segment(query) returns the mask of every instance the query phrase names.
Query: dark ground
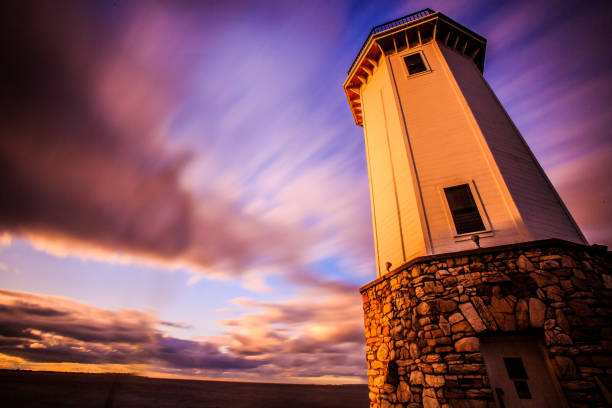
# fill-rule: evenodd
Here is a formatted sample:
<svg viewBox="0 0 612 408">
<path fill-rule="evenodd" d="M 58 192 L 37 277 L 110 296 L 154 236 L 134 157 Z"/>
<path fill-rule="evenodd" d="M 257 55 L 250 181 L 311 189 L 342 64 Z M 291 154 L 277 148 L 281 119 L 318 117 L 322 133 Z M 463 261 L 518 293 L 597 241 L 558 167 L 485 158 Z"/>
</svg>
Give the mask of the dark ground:
<svg viewBox="0 0 612 408">
<path fill-rule="evenodd" d="M 303 408 L 324 407 L 328 408 L 345 407 L 369 407 L 368 390 L 366 385 L 304 385 L 183 380 L 159 379 L 117 374 L 88 374 L 0 370 L 0 407 L 56 407 L 119 408 L 148 407 L 157 408 L 176 407 L 187 408 L 191 407 L 206 408 L 220 407 L 253 408 L 263 407 L 270 408 Z"/>
</svg>

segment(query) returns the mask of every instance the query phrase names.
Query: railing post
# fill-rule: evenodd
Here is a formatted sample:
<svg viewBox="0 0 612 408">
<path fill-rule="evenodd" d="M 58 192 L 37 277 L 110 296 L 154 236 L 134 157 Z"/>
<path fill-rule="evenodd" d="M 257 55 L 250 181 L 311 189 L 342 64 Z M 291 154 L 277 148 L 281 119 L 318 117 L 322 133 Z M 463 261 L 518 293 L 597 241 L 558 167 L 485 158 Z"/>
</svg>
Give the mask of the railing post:
<svg viewBox="0 0 612 408">
<path fill-rule="evenodd" d="M 382 24 L 376 26 L 372 28 L 366 39 L 362 45 L 356 57 L 353 61 L 347 73 L 350 74 L 350 73 L 361 54 L 363 50 L 372 36 L 378 33 L 408 22 L 424 17 L 431 14 L 435 13 L 432 9 L 428 8 L 416 12 Z"/>
</svg>

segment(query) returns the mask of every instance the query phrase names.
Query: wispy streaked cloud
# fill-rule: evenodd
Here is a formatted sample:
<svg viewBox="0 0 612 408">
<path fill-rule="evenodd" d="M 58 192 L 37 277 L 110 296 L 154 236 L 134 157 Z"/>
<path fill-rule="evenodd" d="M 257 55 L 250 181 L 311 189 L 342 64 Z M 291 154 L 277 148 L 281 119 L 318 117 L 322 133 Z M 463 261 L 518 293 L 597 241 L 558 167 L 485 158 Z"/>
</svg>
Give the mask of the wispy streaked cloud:
<svg viewBox="0 0 612 408">
<path fill-rule="evenodd" d="M 355 160 L 361 141 L 357 138 L 345 152 L 332 151 L 343 128 L 334 124 L 335 117 L 302 98 L 303 84 L 295 81 L 296 75 L 310 81 L 319 71 L 316 54 L 323 58 L 330 47 L 322 40 L 339 35 L 332 21 L 327 30 L 310 33 L 304 18 L 321 20 L 314 6 L 299 18 L 286 16 L 283 24 L 265 31 L 247 21 L 245 25 L 227 27 L 210 20 L 210 25 L 173 11 L 171 6 L 157 5 L 144 7 L 135 6 L 117 10 L 123 16 L 109 28 L 82 5 L 66 13 L 50 8 L 23 10 L 26 19 L 41 20 L 40 29 L 34 32 L 15 22 L 14 34 L 40 48 L 38 54 L 16 49 L 11 83 L 17 98 L 10 101 L 11 120 L 2 123 L 2 133 L 14 136 L 2 139 L 2 160 L 11 176 L 5 183 L 0 222 L 4 233 L 27 237 L 36 248 L 61 256 L 74 255 L 116 262 L 156 262 L 172 266 L 191 266 L 195 272 L 229 277 L 255 272 L 266 264 L 267 270 L 295 268 L 338 249 L 351 250 L 361 265 L 370 251 L 370 221 L 355 222 L 367 208 L 367 186 L 360 156 Z M 244 35 L 252 48 L 242 51 L 239 59 L 213 59 L 198 43 L 217 27 L 225 34 L 211 39 L 219 47 Z M 310 60 L 291 60 L 295 42 L 305 42 L 299 53 L 310 53 Z M 48 66 L 44 78 L 20 65 Z M 280 43 L 268 42 L 274 32 L 294 34 Z M 60 32 L 65 46 L 50 45 L 45 39 Z M 83 30 L 82 20 L 101 25 L 99 31 Z M 197 15 L 205 21 L 212 19 L 205 8 Z M 270 64 L 284 57 L 287 62 L 270 69 Z M 364 176 L 355 189 L 354 171 Z M 256 129 L 250 125 L 268 116 Z M 82 67 L 73 77 L 70 70 L 76 66 Z M 308 122 L 304 122 L 304 112 L 310 112 Z M 96 43 L 96 55 L 88 53 Z M 255 288 L 256 276 L 249 281 Z M 171 65 L 168 59 L 181 61 Z"/>
</svg>

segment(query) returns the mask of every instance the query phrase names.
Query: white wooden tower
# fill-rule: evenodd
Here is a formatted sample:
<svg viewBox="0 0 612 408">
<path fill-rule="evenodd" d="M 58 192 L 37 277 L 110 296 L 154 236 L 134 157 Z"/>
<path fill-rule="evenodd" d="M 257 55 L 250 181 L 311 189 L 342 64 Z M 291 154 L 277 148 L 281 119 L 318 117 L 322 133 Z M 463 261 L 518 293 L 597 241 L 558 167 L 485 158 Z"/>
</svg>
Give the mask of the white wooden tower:
<svg viewBox="0 0 612 408">
<path fill-rule="evenodd" d="M 587 244 L 584 237 L 518 130 L 483 77 L 486 40 L 440 13 L 428 9 L 374 28 L 351 66 L 344 87 L 356 124 L 364 128 L 370 187 L 378 277 L 416 257 L 476 248 L 476 240 L 482 247 L 553 238 Z"/>
</svg>

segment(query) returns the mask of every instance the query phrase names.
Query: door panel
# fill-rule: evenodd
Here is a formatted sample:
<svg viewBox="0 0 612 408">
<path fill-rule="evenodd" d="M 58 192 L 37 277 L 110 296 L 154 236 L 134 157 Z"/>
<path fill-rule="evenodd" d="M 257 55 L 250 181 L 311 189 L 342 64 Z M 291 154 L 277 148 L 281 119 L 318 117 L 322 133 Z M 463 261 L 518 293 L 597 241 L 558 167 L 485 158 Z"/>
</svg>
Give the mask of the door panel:
<svg viewBox="0 0 612 408">
<path fill-rule="evenodd" d="M 565 406 L 553 382 L 541 351 L 538 345 L 536 337 L 516 336 L 488 338 L 481 339 L 481 350 L 498 407 L 503 408 L 556 408 Z"/>
</svg>

